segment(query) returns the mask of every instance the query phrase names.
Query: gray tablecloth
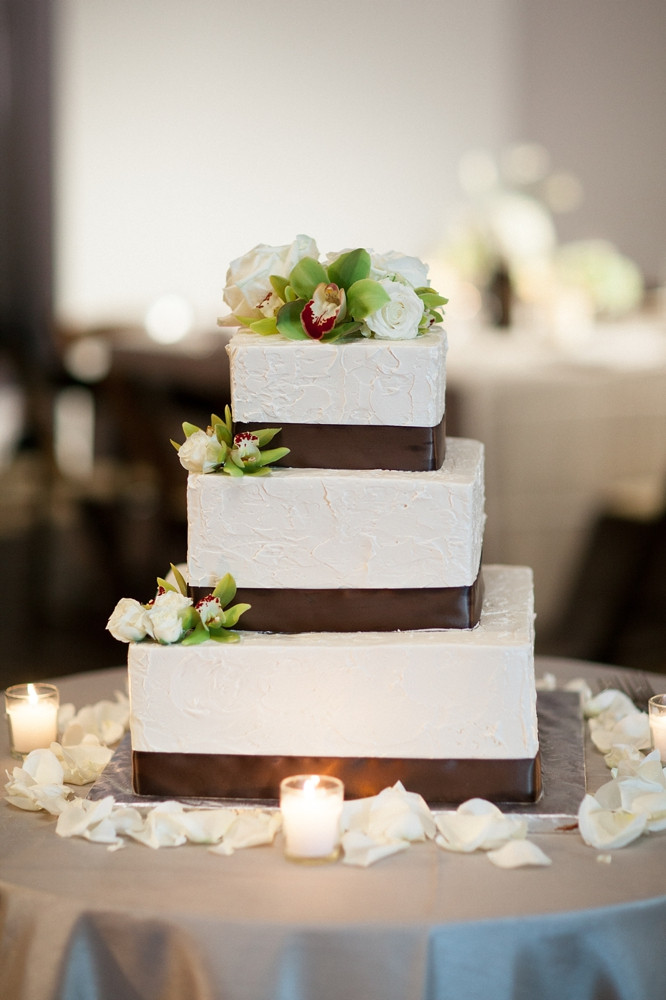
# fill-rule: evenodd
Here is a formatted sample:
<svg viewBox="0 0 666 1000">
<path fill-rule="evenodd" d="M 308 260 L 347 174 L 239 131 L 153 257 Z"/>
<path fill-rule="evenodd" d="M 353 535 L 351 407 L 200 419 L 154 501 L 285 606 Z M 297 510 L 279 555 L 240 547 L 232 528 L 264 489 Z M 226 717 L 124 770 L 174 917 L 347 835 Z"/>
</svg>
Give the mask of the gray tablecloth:
<svg viewBox="0 0 666 1000">
<path fill-rule="evenodd" d="M 115 853 L 83 840 L 56 837 L 53 817 L 20 811 L 3 802 L 0 806 L 0 996 L 4 1000 L 181 1000 L 439 1000 L 655 1000 L 666 995 L 666 834 L 649 835 L 613 854 L 611 864 L 599 862 L 597 851 L 585 846 L 577 833 L 539 834 L 533 838 L 553 860 L 551 867 L 504 870 L 493 867 L 484 854 L 467 856 L 444 852 L 432 843 L 416 845 L 366 870 L 339 864 L 308 869 L 285 861 L 278 845 L 240 851 L 229 857 L 215 856 L 199 845 L 154 851 L 133 842 Z M 62 698 L 80 706 L 110 695 L 124 683 L 124 671 L 114 669 L 58 680 Z M 536 674 L 550 670 L 563 680 L 578 675 L 598 680 L 600 669 L 572 661 L 539 659 Z M 609 776 L 602 761 L 589 747 L 588 784 L 593 791 Z M 0 765 L 13 767 L 1 726 Z"/>
</svg>

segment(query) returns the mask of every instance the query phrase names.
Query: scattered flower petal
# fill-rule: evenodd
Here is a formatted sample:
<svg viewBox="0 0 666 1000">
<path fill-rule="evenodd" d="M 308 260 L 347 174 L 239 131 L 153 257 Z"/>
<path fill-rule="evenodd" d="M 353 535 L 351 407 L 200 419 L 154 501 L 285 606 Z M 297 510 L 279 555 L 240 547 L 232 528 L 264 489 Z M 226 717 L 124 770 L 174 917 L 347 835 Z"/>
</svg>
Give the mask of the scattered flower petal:
<svg viewBox="0 0 666 1000">
<path fill-rule="evenodd" d="M 580 833 L 585 843 L 595 848 L 605 850 L 623 847 L 637 839 L 644 831 L 647 825 L 647 816 L 643 814 L 636 814 L 622 810 L 605 809 L 599 804 L 594 796 L 587 794 L 579 807 L 578 822 Z"/>
<path fill-rule="evenodd" d="M 444 849 L 457 852 L 470 853 L 476 850 L 489 850 L 499 848 L 509 839 L 520 839 L 527 836 L 527 823 L 523 817 L 503 814 L 496 805 L 481 799 L 471 799 L 464 803 L 453 813 L 442 813 L 435 817 L 439 835 L 436 839 L 437 844 Z"/>
<path fill-rule="evenodd" d="M 509 869 L 530 866 L 549 866 L 553 862 L 537 845 L 530 841 L 523 839 L 521 840 L 510 840 L 498 849 L 490 850 L 487 855 L 489 860 L 498 867 Z"/>
<path fill-rule="evenodd" d="M 406 840 L 397 840 L 378 842 L 361 830 L 350 830 L 342 835 L 343 863 L 359 867 L 367 867 L 393 854 L 406 850 L 410 843 Z"/>
</svg>

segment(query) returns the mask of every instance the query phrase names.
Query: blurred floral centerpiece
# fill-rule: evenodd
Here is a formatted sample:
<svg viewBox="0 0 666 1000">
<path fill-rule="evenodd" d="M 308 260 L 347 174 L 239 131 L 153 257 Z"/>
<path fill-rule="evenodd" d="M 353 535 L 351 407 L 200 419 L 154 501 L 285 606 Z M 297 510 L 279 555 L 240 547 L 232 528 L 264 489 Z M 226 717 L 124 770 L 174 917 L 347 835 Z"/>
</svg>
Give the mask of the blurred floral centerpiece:
<svg viewBox="0 0 666 1000">
<path fill-rule="evenodd" d="M 643 296 L 643 280 L 639 268 L 606 239 L 588 239 L 562 243 L 558 239 L 555 217 L 576 210 L 583 200 L 583 187 L 575 176 L 566 171 L 551 169 L 549 152 L 536 143 L 518 143 L 504 150 L 497 159 L 484 152 L 467 153 L 460 165 L 460 181 L 468 199 L 450 230 L 441 251 L 441 260 L 459 279 L 470 283 L 485 294 L 489 318 L 498 325 L 506 325 L 499 317 L 498 289 L 510 295 L 512 305 L 529 307 L 553 317 L 563 303 L 577 301 L 579 314 L 598 319 L 615 319 L 639 307 Z"/>
<path fill-rule="evenodd" d="M 417 258 L 393 252 L 380 254 L 361 248 L 329 254 L 322 263 L 315 241 L 300 234 L 289 246 L 259 245 L 231 263 L 227 274 L 224 300 L 231 310 L 231 315 L 220 319 L 220 325 L 245 327 L 262 335 L 280 335 L 293 340 L 335 341 L 363 337 L 393 340 L 414 338 L 442 320 L 440 309 L 448 301 L 430 286 L 427 266 Z"/>
</svg>

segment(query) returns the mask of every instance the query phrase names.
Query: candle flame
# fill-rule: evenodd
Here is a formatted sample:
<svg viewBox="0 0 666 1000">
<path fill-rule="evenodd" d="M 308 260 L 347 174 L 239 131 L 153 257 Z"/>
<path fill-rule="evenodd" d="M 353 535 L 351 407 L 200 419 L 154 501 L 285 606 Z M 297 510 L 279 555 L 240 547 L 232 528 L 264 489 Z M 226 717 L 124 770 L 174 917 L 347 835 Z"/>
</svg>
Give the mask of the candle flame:
<svg viewBox="0 0 666 1000">
<path fill-rule="evenodd" d="M 39 697 L 36 691 L 34 684 L 28 682 L 27 686 L 28 698 L 29 704 L 33 705 L 39 703 Z"/>
<path fill-rule="evenodd" d="M 314 793 L 320 782 L 320 779 L 318 775 L 311 775 L 306 778 L 303 785 L 303 790 L 306 795 Z"/>
</svg>

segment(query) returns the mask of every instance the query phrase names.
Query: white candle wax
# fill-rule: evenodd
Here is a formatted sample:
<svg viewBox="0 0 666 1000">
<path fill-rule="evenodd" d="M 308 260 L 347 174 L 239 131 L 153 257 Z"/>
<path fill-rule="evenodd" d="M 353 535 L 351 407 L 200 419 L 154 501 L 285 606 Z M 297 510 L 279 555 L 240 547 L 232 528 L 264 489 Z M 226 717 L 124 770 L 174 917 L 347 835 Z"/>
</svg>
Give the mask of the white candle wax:
<svg viewBox="0 0 666 1000">
<path fill-rule="evenodd" d="M 650 715 L 650 724 L 653 746 L 660 751 L 662 761 L 666 761 L 666 715 L 660 716 Z"/>
<path fill-rule="evenodd" d="M 34 685 L 27 685 L 27 697 L 13 698 L 7 702 L 7 712 L 11 728 L 12 750 L 19 754 L 26 754 L 35 749 L 48 748 L 57 738 L 57 724 L 58 702 L 51 692 L 42 695 Z"/>
<path fill-rule="evenodd" d="M 340 819 L 343 803 L 343 789 L 341 783 L 336 782 L 336 787 L 330 787 L 330 779 L 321 779 L 313 775 L 293 786 L 289 786 L 290 778 L 283 783 L 280 803 L 286 854 L 291 857 L 307 859 L 327 858 L 335 854 L 338 848 Z"/>
</svg>

